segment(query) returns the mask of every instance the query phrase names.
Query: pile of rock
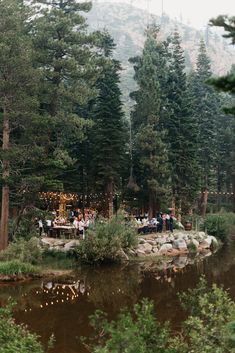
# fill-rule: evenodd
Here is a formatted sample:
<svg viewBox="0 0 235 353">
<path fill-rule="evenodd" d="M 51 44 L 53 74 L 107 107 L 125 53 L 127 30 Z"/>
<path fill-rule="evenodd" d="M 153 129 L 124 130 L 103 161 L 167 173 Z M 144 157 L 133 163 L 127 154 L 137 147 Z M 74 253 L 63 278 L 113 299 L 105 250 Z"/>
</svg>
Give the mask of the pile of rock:
<svg viewBox="0 0 235 353">
<path fill-rule="evenodd" d="M 206 235 L 204 232 L 192 232 L 181 231 L 171 234 L 152 234 L 144 236 L 139 239 L 139 243 L 137 249 L 133 252 L 138 256 L 143 256 L 156 255 L 160 256 L 164 255 L 171 256 L 175 256 L 179 255 L 186 254 L 192 251 L 201 253 L 206 252 L 210 249 L 218 247 L 218 242 L 215 237 Z"/>
<path fill-rule="evenodd" d="M 79 245 L 80 241 L 76 239 L 61 239 L 46 237 L 41 239 L 41 243 L 42 247 L 52 251 L 59 251 L 66 252 L 71 250 L 75 248 Z"/>
</svg>

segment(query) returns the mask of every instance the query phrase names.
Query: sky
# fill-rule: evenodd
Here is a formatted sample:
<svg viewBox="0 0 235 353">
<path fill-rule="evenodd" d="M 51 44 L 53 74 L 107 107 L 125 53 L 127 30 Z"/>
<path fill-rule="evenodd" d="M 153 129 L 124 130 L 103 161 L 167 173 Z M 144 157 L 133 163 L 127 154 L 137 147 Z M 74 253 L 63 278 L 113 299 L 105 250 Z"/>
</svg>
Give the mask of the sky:
<svg viewBox="0 0 235 353">
<path fill-rule="evenodd" d="M 193 27 L 200 28 L 204 27 L 209 21 L 213 17 L 215 17 L 221 14 L 227 14 L 231 16 L 235 16 L 235 0 L 96 0 L 96 1 L 101 2 L 123 2 L 131 4 L 134 6 L 146 9 L 150 12 L 156 14 L 161 15 L 162 11 L 162 1 L 163 1 L 164 12 L 168 14 L 172 19 L 176 18 L 179 19 L 180 17 L 183 19 L 183 23 L 190 23 Z"/>
</svg>

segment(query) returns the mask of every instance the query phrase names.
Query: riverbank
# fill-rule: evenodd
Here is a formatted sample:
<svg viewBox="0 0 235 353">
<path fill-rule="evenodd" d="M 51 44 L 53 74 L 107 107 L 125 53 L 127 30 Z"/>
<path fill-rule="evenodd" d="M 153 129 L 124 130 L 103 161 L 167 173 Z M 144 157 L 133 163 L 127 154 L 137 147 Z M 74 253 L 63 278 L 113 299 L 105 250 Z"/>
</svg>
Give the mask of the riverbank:
<svg viewBox="0 0 235 353">
<path fill-rule="evenodd" d="M 196 253 L 207 254 L 211 250 L 217 249 L 220 245 L 220 243 L 214 236 L 210 236 L 203 232 L 190 231 L 190 232 L 180 230 L 173 233 L 165 233 L 159 234 L 157 233 L 149 234 L 139 237 L 139 243 L 136 249 L 129 250 L 132 256 L 144 257 L 153 256 L 168 256 L 172 257 L 183 255 L 190 253 Z"/>
<path fill-rule="evenodd" d="M 173 233 L 154 233 L 138 236 L 137 246 L 127 249 L 119 251 L 118 257 L 121 262 L 130 261 L 135 257 L 158 257 L 167 256 L 172 257 L 181 256 L 190 253 L 198 253 L 207 255 L 210 251 L 218 248 L 221 244 L 214 236 L 210 236 L 203 232 L 190 231 L 190 232 L 180 230 Z M 45 249 L 50 253 L 63 253 L 65 254 L 74 251 L 79 246 L 81 242 L 80 240 L 61 239 L 50 238 L 46 237 L 46 238 L 41 239 L 41 243 L 44 249 Z"/>
</svg>

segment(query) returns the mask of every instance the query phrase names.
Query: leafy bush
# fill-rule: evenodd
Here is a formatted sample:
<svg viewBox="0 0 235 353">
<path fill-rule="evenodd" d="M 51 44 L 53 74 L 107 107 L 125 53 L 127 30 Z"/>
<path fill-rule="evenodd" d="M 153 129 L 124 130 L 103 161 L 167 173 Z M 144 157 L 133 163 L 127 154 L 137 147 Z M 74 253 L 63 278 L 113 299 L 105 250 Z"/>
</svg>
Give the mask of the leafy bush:
<svg viewBox="0 0 235 353">
<path fill-rule="evenodd" d="M 0 274 L 3 275 L 11 275 L 30 274 L 37 273 L 38 271 L 36 267 L 28 263 L 24 263 L 19 261 L 20 260 L 11 260 L 13 261 L 1 262 L 0 263 Z"/>
<path fill-rule="evenodd" d="M 125 223 L 124 219 L 120 217 L 116 218 L 112 218 L 109 222 L 101 222 L 97 223 L 94 227 L 87 231 L 84 241 L 82 241 L 77 250 L 77 253 L 81 260 L 81 261 L 89 263 L 115 262 L 120 260 L 120 253 L 121 249 L 126 249 L 136 245 L 137 243 L 137 235 L 135 230 L 129 223 Z"/>
<path fill-rule="evenodd" d="M 188 317 L 183 325 L 182 331 L 176 335 L 172 336 L 168 324 L 158 323 L 154 316 L 152 303 L 145 299 L 141 303 L 134 306 L 134 318 L 126 311 L 122 311 L 118 316 L 116 321 L 108 322 L 106 315 L 99 311 L 91 317 L 91 323 L 95 331 L 95 338 L 89 342 L 89 346 L 95 348 L 91 351 L 95 353 L 117 353 L 121 352 L 130 353 L 154 353 L 158 352 L 163 353 L 186 353 L 190 352 L 197 353 L 216 353 L 235 352 L 235 304 L 224 290 L 213 285 L 211 289 L 208 288 L 204 279 L 201 279 L 199 285 L 194 289 L 182 294 L 180 299 L 184 309 L 188 311 Z"/>
<path fill-rule="evenodd" d="M 12 306 L 9 305 L 5 308 L 0 308 L 0 353 L 43 353 L 44 351 L 42 345 L 38 341 L 38 337 L 34 334 L 30 333 L 24 325 L 17 325 L 14 321 L 12 314 Z"/>
<path fill-rule="evenodd" d="M 233 213 L 220 213 L 218 214 L 208 214 L 206 217 L 204 224 L 204 230 L 206 230 L 209 235 L 212 235 L 218 238 L 222 241 L 224 242 L 228 240 L 229 236 L 230 235 L 235 234 L 235 214 Z"/>
<path fill-rule="evenodd" d="M 0 260 L 6 261 L 15 260 L 19 260 L 19 261 L 33 264 L 37 264 L 41 262 L 42 258 L 42 251 L 40 247 L 39 248 L 38 239 L 36 238 L 32 238 L 28 241 L 23 239 L 24 238 L 20 238 L 15 241 L 10 243 L 9 245 L 4 251 L 0 252 Z"/>
<path fill-rule="evenodd" d="M 96 347 L 92 351 L 95 353 L 106 353 L 110 352 L 115 353 L 123 352 L 128 353 L 147 353 L 166 352 L 167 344 L 169 337 L 169 331 L 168 324 L 159 323 L 154 317 L 153 310 L 153 304 L 144 299 L 141 303 L 134 306 L 134 313 L 137 320 L 133 320 L 131 314 L 124 310 L 119 314 L 116 321 L 108 322 L 106 315 L 99 311 L 97 311 L 90 321 L 95 330 L 96 337 L 99 337 L 98 345 L 96 342 Z M 89 345 L 93 346 L 92 340 Z"/>
</svg>

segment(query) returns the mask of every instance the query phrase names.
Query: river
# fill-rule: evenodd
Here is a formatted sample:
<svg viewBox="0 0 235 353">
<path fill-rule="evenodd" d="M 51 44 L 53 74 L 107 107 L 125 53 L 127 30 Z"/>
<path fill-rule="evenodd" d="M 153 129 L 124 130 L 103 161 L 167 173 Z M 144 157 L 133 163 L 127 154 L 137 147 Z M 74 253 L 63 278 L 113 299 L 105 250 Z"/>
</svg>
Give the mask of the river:
<svg viewBox="0 0 235 353">
<path fill-rule="evenodd" d="M 216 253 L 203 259 L 182 257 L 177 259 L 159 264 L 151 261 L 133 263 L 128 265 L 94 268 L 83 268 L 76 271 L 68 278 L 56 278 L 36 281 L 20 284 L 0 285 L 0 305 L 4 305 L 10 296 L 17 302 L 14 313 L 17 322 L 27 324 L 30 330 L 39 334 L 44 345 L 53 333 L 55 337 L 54 348 L 49 351 L 53 353 L 84 353 L 88 352 L 80 340 L 81 336 L 89 336 L 92 332 L 89 322 L 89 316 L 93 314 L 97 308 L 108 313 L 109 319 L 114 319 L 119 310 L 124 307 L 130 308 L 142 298 L 146 297 L 154 301 L 157 318 L 161 321 L 169 320 L 173 329 L 179 329 L 182 321 L 185 317 L 178 300 L 177 293 L 183 291 L 196 285 L 201 275 L 205 275 L 209 283 L 223 284 L 230 292 L 231 296 L 235 301 L 235 241 L 228 246 L 224 246 Z"/>
</svg>

